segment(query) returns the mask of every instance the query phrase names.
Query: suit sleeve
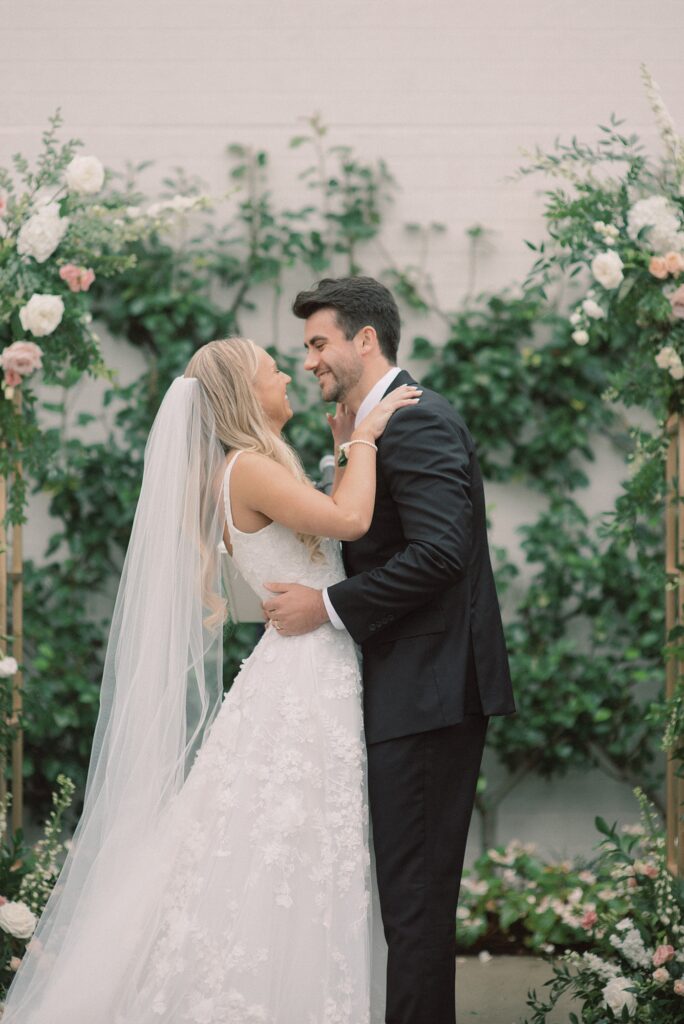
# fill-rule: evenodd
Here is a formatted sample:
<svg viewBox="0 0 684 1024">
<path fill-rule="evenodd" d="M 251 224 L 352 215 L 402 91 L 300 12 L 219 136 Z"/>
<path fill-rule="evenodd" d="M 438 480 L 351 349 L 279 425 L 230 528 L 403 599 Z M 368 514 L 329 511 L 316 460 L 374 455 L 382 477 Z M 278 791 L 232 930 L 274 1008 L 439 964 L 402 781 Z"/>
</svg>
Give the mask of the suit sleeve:
<svg viewBox="0 0 684 1024">
<path fill-rule="evenodd" d="M 380 632 L 383 626 L 434 598 L 436 593 L 453 585 L 467 570 L 471 550 L 472 522 L 470 455 L 467 432 L 437 410 L 420 405 L 395 412 L 382 438 L 382 473 L 399 514 L 406 545 L 383 566 L 355 575 L 328 588 L 328 598 L 355 641 L 361 643 Z"/>
</svg>

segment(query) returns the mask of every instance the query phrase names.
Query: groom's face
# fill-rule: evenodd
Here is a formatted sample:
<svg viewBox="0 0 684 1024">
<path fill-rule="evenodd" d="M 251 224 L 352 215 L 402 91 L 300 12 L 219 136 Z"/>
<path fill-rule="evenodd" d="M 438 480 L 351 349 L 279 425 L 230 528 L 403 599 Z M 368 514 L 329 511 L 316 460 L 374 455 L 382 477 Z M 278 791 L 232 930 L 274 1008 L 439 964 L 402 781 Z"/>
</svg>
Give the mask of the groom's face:
<svg viewBox="0 0 684 1024">
<path fill-rule="evenodd" d="M 321 309 L 305 320 L 305 347 L 307 351 L 305 369 L 313 372 L 318 381 L 323 402 L 344 402 L 352 388 L 356 386 L 363 375 L 364 365 L 357 348 L 358 335 L 349 341 L 337 321 L 335 311 L 331 309 Z"/>
</svg>

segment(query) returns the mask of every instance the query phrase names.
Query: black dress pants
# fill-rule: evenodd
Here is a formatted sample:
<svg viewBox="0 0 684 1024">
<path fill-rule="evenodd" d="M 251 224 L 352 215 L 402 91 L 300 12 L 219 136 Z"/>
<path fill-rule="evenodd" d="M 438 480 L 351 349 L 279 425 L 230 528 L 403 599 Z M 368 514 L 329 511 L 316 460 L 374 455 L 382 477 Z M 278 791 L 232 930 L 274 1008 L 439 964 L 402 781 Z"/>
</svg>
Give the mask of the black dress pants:
<svg viewBox="0 0 684 1024">
<path fill-rule="evenodd" d="M 488 722 L 481 712 L 467 714 L 461 724 L 368 745 L 369 798 L 379 895 L 384 931 L 388 946 L 386 1024 L 455 1024 L 455 939 L 456 911 L 465 849 Z"/>
</svg>

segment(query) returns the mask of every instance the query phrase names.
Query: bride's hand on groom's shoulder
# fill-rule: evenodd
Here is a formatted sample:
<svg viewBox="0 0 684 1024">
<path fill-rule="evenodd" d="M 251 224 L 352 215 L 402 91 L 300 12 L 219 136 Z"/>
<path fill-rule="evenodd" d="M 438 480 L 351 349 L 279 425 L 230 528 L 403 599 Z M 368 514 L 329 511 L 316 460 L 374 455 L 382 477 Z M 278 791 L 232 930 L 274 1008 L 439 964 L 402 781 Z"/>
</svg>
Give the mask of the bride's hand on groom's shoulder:
<svg viewBox="0 0 684 1024">
<path fill-rule="evenodd" d="M 417 404 L 422 393 L 422 389 L 412 384 L 406 384 L 400 386 L 385 396 L 364 418 L 355 429 L 355 435 L 361 437 L 369 436 L 375 441 L 382 435 L 392 414 L 400 408 Z"/>
</svg>

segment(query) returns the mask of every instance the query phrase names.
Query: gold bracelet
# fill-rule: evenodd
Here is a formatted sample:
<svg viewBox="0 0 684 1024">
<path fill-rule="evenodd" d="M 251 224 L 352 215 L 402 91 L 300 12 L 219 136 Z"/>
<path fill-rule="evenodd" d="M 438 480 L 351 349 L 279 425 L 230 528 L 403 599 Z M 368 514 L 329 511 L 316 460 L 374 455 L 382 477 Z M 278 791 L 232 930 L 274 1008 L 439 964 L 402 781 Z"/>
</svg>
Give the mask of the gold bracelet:
<svg viewBox="0 0 684 1024">
<path fill-rule="evenodd" d="M 377 447 L 374 443 L 364 439 L 356 439 L 339 444 L 338 466 L 342 467 L 346 465 L 348 461 L 347 451 L 353 444 L 363 444 L 372 448 L 377 452 Z"/>
</svg>

